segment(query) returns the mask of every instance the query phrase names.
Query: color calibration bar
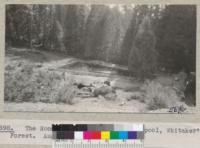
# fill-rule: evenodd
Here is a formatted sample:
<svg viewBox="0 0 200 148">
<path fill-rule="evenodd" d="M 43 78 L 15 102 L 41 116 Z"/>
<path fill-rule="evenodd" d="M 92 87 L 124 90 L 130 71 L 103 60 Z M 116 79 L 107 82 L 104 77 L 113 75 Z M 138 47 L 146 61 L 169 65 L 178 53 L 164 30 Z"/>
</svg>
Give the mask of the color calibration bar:
<svg viewBox="0 0 200 148">
<path fill-rule="evenodd" d="M 59 140 L 63 139 L 68 140 L 134 140 L 138 139 L 142 140 L 144 139 L 144 135 L 143 128 L 144 130 L 143 124 L 118 124 L 114 125 L 110 124 L 75 124 L 77 125 L 69 124 L 61 124 L 59 125 L 52 125 L 53 137 L 55 139 Z"/>
<path fill-rule="evenodd" d="M 59 140 L 60 141 L 56 140 L 52 143 L 52 148 L 144 148 L 144 142 L 140 140 L 128 140 L 124 141 L 120 140 L 110 140 L 106 141 L 94 140 L 88 142 L 87 140 L 79 141 L 81 140 L 75 140 L 71 141 L 69 140 L 65 141 Z"/>
</svg>

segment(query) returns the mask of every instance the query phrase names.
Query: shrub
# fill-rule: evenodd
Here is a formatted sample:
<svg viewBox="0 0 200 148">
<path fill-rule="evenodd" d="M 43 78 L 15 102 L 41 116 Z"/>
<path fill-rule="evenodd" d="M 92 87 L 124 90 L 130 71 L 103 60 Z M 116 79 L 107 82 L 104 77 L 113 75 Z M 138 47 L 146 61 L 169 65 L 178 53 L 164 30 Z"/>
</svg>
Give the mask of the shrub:
<svg viewBox="0 0 200 148">
<path fill-rule="evenodd" d="M 132 93 L 130 97 L 126 99 L 129 101 L 132 100 L 137 100 L 141 102 L 141 103 L 145 103 L 146 99 L 145 101 L 145 97 L 144 92 L 141 91 L 139 92 Z"/>
<path fill-rule="evenodd" d="M 77 94 L 77 87 L 73 86 L 73 80 L 69 79 L 66 80 L 60 83 L 58 87 L 57 88 L 56 101 L 57 103 L 60 102 L 66 103 L 71 105 L 74 104 L 73 99 Z"/>
<path fill-rule="evenodd" d="M 148 109 L 153 110 L 159 109 L 162 108 L 166 108 L 174 105 L 179 99 L 174 89 L 169 87 L 163 86 L 160 83 L 152 81 L 146 81 L 143 87 L 146 93 L 145 94 L 145 98 L 147 99 Z"/>
<path fill-rule="evenodd" d="M 77 91 L 77 88 L 73 85 L 74 81 L 74 80 L 69 77 L 70 78 L 65 78 L 65 76 L 61 74 L 54 72 L 48 72 L 40 71 L 39 75 L 41 76 L 37 77 L 37 80 L 41 82 L 41 87 L 40 91 L 38 95 L 40 98 L 40 100 L 38 101 L 53 103 L 59 103 L 61 102 L 69 104 L 73 104 L 73 99 L 76 95 Z"/>
<path fill-rule="evenodd" d="M 14 101 L 18 102 L 27 101 L 34 100 L 35 94 L 35 85 L 32 85 L 32 81 L 30 79 L 33 71 L 32 70 L 31 66 L 29 65 L 30 66 L 25 66 L 24 68 L 13 71 L 5 72 L 5 100 L 8 101 Z"/>
<path fill-rule="evenodd" d="M 29 102 L 36 102 L 40 101 L 41 102 L 52 103 L 65 102 L 63 103 L 73 104 L 73 99 L 76 95 L 77 88 L 73 85 L 73 79 L 69 78 L 64 78 L 66 77 L 62 74 L 57 72 L 51 72 L 39 70 L 35 71 L 33 69 L 33 65 L 25 65 L 19 69 L 15 71 L 13 71 L 5 72 L 5 101 L 11 101 L 20 102 L 24 101 Z"/>
</svg>

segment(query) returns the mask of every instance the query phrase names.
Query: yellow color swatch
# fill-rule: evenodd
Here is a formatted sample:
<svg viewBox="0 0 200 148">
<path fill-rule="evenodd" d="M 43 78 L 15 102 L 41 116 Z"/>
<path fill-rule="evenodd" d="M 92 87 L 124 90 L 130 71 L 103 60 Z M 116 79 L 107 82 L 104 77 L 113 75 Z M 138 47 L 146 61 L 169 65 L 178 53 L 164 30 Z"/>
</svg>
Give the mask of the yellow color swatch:
<svg viewBox="0 0 200 148">
<path fill-rule="evenodd" d="M 102 131 L 101 134 L 101 139 L 105 140 L 109 140 L 110 138 L 110 132 L 108 131 Z"/>
</svg>

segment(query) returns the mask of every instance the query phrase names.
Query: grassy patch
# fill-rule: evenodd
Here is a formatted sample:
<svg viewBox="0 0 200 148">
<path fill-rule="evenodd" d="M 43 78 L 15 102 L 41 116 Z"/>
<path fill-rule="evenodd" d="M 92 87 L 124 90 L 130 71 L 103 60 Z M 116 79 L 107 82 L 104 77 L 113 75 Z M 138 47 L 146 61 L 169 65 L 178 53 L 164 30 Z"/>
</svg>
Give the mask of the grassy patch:
<svg viewBox="0 0 200 148">
<path fill-rule="evenodd" d="M 148 109 L 153 110 L 164 108 L 167 108 L 174 105 L 179 99 L 179 98 L 176 93 L 176 92 L 172 87 L 168 87 L 164 86 L 157 82 L 151 81 L 146 81 L 143 87 L 146 93 L 145 94 L 146 101 L 148 105 Z"/>
<path fill-rule="evenodd" d="M 63 103 L 73 104 L 73 99 L 76 95 L 77 89 L 73 84 L 73 80 L 74 79 L 65 77 L 63 74 L 54 72 L 50 72 L 43 70 L 36 70 L 34 69 L 34 65 L 22 65 L 21 67 L 15 70 L 7 70 L 5 73 L 5 101 L 22 102 L 39 102 L 54 103 L 65 102 Z"/>
</svg>

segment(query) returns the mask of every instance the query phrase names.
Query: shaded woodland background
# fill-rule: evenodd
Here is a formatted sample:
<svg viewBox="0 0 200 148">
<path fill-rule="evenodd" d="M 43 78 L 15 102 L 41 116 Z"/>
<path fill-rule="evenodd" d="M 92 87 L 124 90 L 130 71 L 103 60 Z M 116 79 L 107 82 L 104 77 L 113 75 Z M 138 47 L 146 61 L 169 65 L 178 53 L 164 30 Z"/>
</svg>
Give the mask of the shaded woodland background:
<svg viewBox="0 0 200 148">
<path fill-rule="evenodd" d="M 4 95 L 5 111 L 64 112 L 157 112 L 161 113 L 172 112 L 182 113 L 185 112 L 192 113 L 196 104 L 196 82 L 195 78 L 196 48 L 196 5 L 190 5 L 93 5 L 41 5 L 6 5 L 6 34 L 5 69 L 4 76 L 5 80 Z"/>
<path fill-rule="evenodd" d="M 161 69 L 167 72 L 174 73 L 181 71 L 188 73 L 195 70 L 196 42 L 196 6 L 192 5 L 111 5 L 6 5 L 6 46 L 34 48 L 41 50 L 50 50 L 64 52 L 71 56 L 88 59 L 100 60 L 127 66 L 131 75 L 142 78 L 149 76 Z"/>
</svg>

